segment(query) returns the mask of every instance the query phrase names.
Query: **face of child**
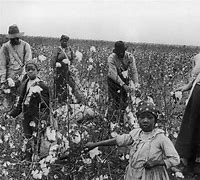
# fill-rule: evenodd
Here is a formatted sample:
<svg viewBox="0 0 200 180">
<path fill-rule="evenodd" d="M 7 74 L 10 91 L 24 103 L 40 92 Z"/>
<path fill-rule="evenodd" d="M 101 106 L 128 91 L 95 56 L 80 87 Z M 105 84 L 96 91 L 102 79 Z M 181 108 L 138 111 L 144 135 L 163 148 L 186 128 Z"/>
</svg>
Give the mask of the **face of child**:
<svg viewBox="0 0 200 180">
<path fill-rule="evenodd" d="M 61 42 L 61 47 L 66 48 L 68 45 L 68 41 L 64 39 L 63 39 L 59 42 Z"/>
<path fill-rule="evenodd" d="M 117 55 L 119 58 L 124 58 L 125 52 L 125 50 L 121 50 L 123 51 L 119 51 L 118 50 Z"/>
<path fill-rule="evenodd" d="M 38 71 L 35 65 L 33 64 L 28 64 L 26 67 L 26 71 L 28 76 L 30 80 L 33 80 L 37 77 Z"/>
<path fill-rule="evenodd" d="M 152 113 L 148 112 L 145 112 L 141 113 L 138 117 L 138 122 L 141 129 L 145 132 L 150 132 L 154 129 L 155 125 L 155 120 L 156 120 L 154 115 Z"/>
</svg>

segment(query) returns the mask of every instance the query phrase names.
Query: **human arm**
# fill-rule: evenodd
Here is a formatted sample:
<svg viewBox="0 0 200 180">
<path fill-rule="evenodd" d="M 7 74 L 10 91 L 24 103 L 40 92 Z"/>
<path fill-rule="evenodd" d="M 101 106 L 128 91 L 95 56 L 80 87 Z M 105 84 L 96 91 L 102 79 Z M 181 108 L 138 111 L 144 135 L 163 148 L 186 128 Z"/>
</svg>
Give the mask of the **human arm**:
<svg viewBox="0 0 200 180">
<path fill-rule="evenodd" d="M 2 83 L 6 82 L 6 78 L 8 77 L 6 77 L 7 71 L 7 64 L 9 57 L 8 50 L 7 50 L 5 45 L 3 45 L 0 50 L 0 83 Z"/>
<path fill-rule="evenodd" d="M 133 139 L 132 136 L 134 136 L 134 135 L 137 130 L 134 130 L 132 131 L 128 134 L 117 135 L 115 138 L 110 139 L 101 141 L 94 143 L 90 142 L 86 144 L 86 148 L 89 148 L 86 150 L 90 150 L 96 148 L 94 147 L 103 146 L 116 146 L 114 145 L 121 146 L 128 146 L 132 144 L 133 143 Z"/>
<path fill-rule="evenodd" d="M 144 163 L 144 168 L 146 169 L 150 169 L 154 167 L 161 166 L 165 166 L 165 163 L 163 159 L 159 160 L 148 160 L 148 161 Z"/>
<path fill-rule="evenodd" d="M 111 54 L 108 58 L 108 77 L 109 77 L 113 80 L 118 84 L 121 86 L 126 86 L 125 84 L 120 77 L 117 72 L 117 64 L 115 62 L 115 57 L 112 55 Z"/>
<path fill-rule="evenodd" d="M 159 157 L 163 157 L 161 159 L 156 158 L 148 159 L 144 166 L 146 169 L 150 169 L 154 167 L 161 166 L 165 166 L 166 168 L 170 168 L 170 167 L 178 165 L 180 163 L 180 159 L 178 154 L 173 144 L 170 139 L 163 134 L 160 134 L 159 139 L 160 142 L 161 140 L 159 147 L 162 153 L 164 154 Z"/>
<path fill-rule="evenodd" d="M 189 91 L 192 87 L 194 80 L 189 81 L 187 84 L 186 84 L 176 89 L 175 88 L 175 93 L 177 91 L 186 92 L 184 91 Z"/>
<path fill-rule="evenodd" d="M 138 73 L 136 65 L 135 59 L 133 55 L 129 55 L 130 63 L 130 74 L 131 78 L 134 83 L 136 88 L 139 88 L 140 84 L 139 86 Z"/>
<path fill-rule="evenodd" d="M 16 106 L 15 105 L 13 109 L 11 109 L 11 111 L 7 113 L 7 115 L 13 117 L 14 118 L 18 116 L 22 111 L 22 106 L 23 98 L 22 94 L 21 94 L 18 102 Z"/>
<path fill-rule="evenodd" d="M 31 60 L 32 58 L 32 53 L 31 46 L 27 43 L 25 41 L 25 53 L 24 57 L 25 63 Z"/>
<path fill-rule="evenodd" d="M 165 165 L 168 169 L 169 168 L 173 166 L 177 166 L 180 162 L 180 158 L 172 142 L 168 137 L 163 134 L 161 138 L 162 142 L 161 140 L 161 147 L 162 151 L 164 154 L 165 158 L 163 159 L 165 163 Z"/>
<path fill-rule="evenodd" d="M 117 145 L 117 143 L 116 138 L 112 138 L 112 139 L 105 140 L 93 143 L 94 142 L 88 142 L 85 146 L 85 151 L 89 151 L 99 146 L 113 146 Z"/>
</svg>

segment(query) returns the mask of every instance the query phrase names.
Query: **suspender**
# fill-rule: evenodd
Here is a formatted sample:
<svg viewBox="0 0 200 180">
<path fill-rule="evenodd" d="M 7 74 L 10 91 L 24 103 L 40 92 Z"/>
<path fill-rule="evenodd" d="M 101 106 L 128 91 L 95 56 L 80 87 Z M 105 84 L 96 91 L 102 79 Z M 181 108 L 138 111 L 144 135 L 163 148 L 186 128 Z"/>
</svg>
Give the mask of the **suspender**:
<svg viewBox="0 0 200 180">
<path fill-rule="evenodd" d="M 15 61 L 16 59 L 18 63 L 22 68 L 24 66 L 23 62 L 19 56 L 19 55 L 15 49 L 9 44 L 9 47 L 13 56 L 15 59 Z"/>
<path fill-rule="evenodd" d="M 64 54 L 67 59 L 71 60 L 69 61 L 71 62 L 73 58 L 72 52 L 70 48 L 69 49 L 71 53 L 71 58 L 69 59 L 69 58 L 64 50 L 60 45 L 59 47 Z"/>
</svg>

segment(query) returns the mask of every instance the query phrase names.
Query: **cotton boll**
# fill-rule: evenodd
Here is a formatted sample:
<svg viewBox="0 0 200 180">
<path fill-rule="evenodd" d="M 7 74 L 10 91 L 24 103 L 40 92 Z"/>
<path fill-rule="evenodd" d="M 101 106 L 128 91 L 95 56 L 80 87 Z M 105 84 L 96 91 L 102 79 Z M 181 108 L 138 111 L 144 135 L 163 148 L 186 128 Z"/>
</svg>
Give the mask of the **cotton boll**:
<svg viewBox="0 0 200 180">
<path fill-rule="evenodd" d="M 94 148 L 94 149 L 89 151 L 89 154 L 92 159 L 97 155 L 101 154 L 101 151 L 98 150 L 98 147 Z"/>
<path fill-rule="evenodd" d="M 183 99 L 182 98 L 182 92 L 181 91 L 177 91 L 176 93 L 175 91 L 175 97 L 179 100 Z"/>
<path fill-rule="evenodd" d="M 147 96 L 147 102 L 151 103 L 155 105 L 153 98 L 149 96 Z"/>
<path fill-rule="evenodd" d="M 124 78 L 128 78 L 128 69 L 127 71 L 123 71 L 122 74 Z"/>
<path fill-rule="evenodd" d="M 5 94 L 10 94 L 11 92 L 11 90 L 9 89 L 5 89 L 3 90 Z"/>
<path fill-rule="evenodd" d="M 56 67 L 61 67 L 61 64 L 58 62 L 56 62 Z"/>
<path fill-rule="evenodd" d="M 7 79 L 9 87 L 14 87 L 15 85 L 15 83 L 12 78 L 9 78 Z"/>
<path fill-rule="evenodd" d="M 34 121 L 32 121 L 28 124 L 32 127 L 36 127 L 36 125 Z"/>
<path fill-rule="evenodd" d="M 83 55 L 82 53 L 77 50 L 75 53 L 76 58 L 78 62 L 82 61 Z"/>
<path fill-rule="evenodd" d="M 177 92 L 172 92 L 170 93 L 172 98 L 173 98 L 175 103 L 176 103 L 182 99 L 182 92 L 180 91 L 175 91 Z"/>
<path fill-rule="evenodd" d="M 52 129 L 49 127 L 47 127 L 46 132 L 47 137 L 49 141 L 56 141 L 56 131 Z"/>
<path fill-rule="evenodd" d="M 38 58 L 38 60 L 42 62 L 46 60 L 47 58 L 43 55 L 39 55 Z"/>
<path fill-rule="evenodd" d="M 69 59 L 67 58 L 68 59 L 63 59 L 62 62 L 66 64 L 70 65 L 70 63 L 71 63 Z"/>
<path fill-rule="evenodd" d="M 91 164 L 92 162 L 93 161 L 89 158 L 85 159 L 83 159 L 83 163 L 87 164 Z"/>
<path fill-rule="evenodd" d="M 96 48 L 93 46 L 91 46 L 90 49 L 91 52 L 96 52 Z"/>
<path fill-rule="evenodd" d="M 111 135 L 114 139 L 117 135 L 118 136 L 117 132 L 112 132 Z"/>
<path fill-rule="evenodd" d="M 81 140 L 81 136 L 79 132 L 77 130 L 75 133 L 75 137 L 72 138 L 72 142 L 76 143 L 77 145 Z"/>
<path fill-rule="evenodd" d="M 184 175 L 180 172 L 176 172 L 175 174 L 175 178 L 176 177 L 183 179 L 184 177 Z"/>
<path fill-rule="evenodd" d="M 36 86 L 30 87 L 30 91 L 29 89 L 30 94 L 35 93 L 40 93 L 43 89 L 39 86 L 38 85 Z"/>
</svg>

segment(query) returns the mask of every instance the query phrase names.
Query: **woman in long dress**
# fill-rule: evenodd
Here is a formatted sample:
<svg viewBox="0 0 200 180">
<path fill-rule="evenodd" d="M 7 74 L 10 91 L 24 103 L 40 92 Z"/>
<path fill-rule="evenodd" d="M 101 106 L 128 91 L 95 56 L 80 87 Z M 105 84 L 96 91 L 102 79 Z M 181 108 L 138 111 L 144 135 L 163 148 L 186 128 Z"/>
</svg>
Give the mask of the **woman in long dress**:
<svg viewBox="0 0 200 180">
<path fill-rule="evenodd" d="M 192 77 L 188 84 L 184 85 L 176 90 L 184 92 L 190 90 L 190 94 L 188 99 L 183 118 L 179 133 L 176 142 L 175 146 L 179 154 L 182 159 L 185 166 L 184 172 L 187 173 L 189 172 L 192 173 L 197 170 L 199 165 L 198 160 L 200 156 L 200 54 L 198 54 L 192 58 L 193 68 L 191 74 Z"/>
</svg>

